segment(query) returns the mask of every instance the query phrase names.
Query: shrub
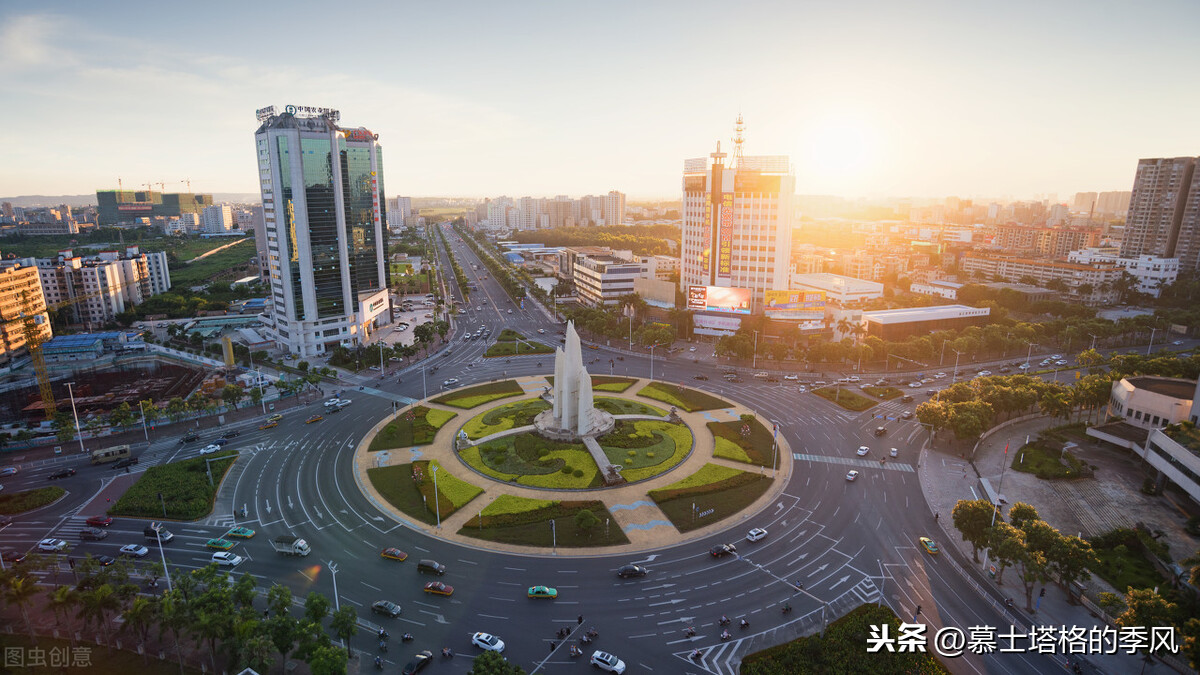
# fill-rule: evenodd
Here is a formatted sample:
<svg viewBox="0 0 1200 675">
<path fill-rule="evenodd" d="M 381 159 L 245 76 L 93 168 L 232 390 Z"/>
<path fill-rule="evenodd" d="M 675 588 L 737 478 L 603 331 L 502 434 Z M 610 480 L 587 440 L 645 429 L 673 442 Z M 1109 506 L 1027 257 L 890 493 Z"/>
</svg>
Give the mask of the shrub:
<svg viewBox="0 0 1200 675">
<path fill-rule="evenodd" d="M 0 514 L 17 514 L 32 510 L 55 502 L 65 494 L 65 490 L 56 486 L 41 487 L 8 494 L 0 494 Z"/>
<path fill-rule="evenodd" d="M 110 515 L 117 515 L 150 519 L 163 517 L 163 504 L 167 505 L 167 519 L 180 520 L 195 520 L 210 513 L 215 496 L 227 471 L 233 464 L 238 455 L 237 451 L 225 450 L 206 457 L 202 457 L 151 467 L 126 491 L 109 511 Z M 209 483 L 208 466 L 211 466 L 213 485 Z M 163 494 L 163 500 L 159 500 L 159 493 Z"/>
<path fill-rule="evenodd" d="M 637 395 L 665 402 L 688 412 L 725 408 L 729 407 L 729 403 L 723 400 L 696 390 L 662 382 L 653 382 L 640 389 Z"/>
<path fill-rule="evenodd" d="M 572 472 L 574 477 L 579 478 L 583 477 L 583 471 L 579 469 L 577 469 Z"/>
</svg>

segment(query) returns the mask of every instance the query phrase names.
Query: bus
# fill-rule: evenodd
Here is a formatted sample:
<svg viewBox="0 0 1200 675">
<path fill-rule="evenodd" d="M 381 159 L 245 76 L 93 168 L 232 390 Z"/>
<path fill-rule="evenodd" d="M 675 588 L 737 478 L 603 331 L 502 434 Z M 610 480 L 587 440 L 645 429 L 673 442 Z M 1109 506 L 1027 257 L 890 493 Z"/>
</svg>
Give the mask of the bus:
<svg viewBox="0 0 1200 675">
<path fill-rule="evenodd" d="M 131 450 L 129 445 L 121 445 L 108 448 L 93 450 L 91 454 L 91 464 L 101 464 L 116 461 L 131 457 Z"/>
</svg>

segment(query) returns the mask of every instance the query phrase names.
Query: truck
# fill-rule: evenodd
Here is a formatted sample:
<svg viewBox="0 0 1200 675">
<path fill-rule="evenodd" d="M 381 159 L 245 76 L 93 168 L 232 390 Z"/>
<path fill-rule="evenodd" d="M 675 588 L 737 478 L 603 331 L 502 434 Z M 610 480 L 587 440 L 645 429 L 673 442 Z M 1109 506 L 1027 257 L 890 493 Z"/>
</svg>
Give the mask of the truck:
<svg viewBox="0 0 1200 675">
<path fill-rule="evenodd" d="M 311 551 L 310 547 L 304 539 L 289 535 L 272 538 L 270 542 L 275 551 L 284 555 L 307 556 Z"/>
</svg>

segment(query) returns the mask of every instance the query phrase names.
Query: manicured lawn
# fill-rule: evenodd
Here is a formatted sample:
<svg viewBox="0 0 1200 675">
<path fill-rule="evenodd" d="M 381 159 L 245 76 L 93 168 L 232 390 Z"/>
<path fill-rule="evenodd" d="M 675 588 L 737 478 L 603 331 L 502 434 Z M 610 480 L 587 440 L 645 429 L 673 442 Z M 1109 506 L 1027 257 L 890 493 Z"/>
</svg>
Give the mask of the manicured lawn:
<svg viewBox="0 0 1200 675">
<path fill-rule="evenodd" d="M 887 400 L 903 396 L 903 391 L 895 387 L 885 386 L 869 386 L 867 387 L 862 387 L 862 391 L 866 392 L 872 396 L 882 399 Z"/>
<path fill-rule="evenodd" d="M 225 474 L 233 464 L 238 455 L 237 451 L 227 450 L 210 455 L 151 467 L 121 496 L 116 504 L 108 510 L 108 515 L 155 519 L 163 518 L 163 504 L 166 508 L 166 519 L 188 521 L 197 519 L 210 513 L 216 493 L 220 486 Z M 209 484 L 208 469 L 212 472 L 213 485 Z"/>
<path fill-rule="evenodd" d="M 1043 479 L 1079 478 L 1089 473 L 1083 466 L 1081 462 L 1068 451 L 1064 453 L 1047 448 L 1038 440 L 1021 448 L 1013 458 L 1011 466 L 1014 470 L 1034 474 Z"/>
<path fill-rule="evenodd" d="M 549 403 L 539 398 L 514 402 L 496 407 L 477 415 L 466 422 L 462 428 L 470 439 L 476 440 L 492 434 L 514 428 L 531 425 L 537 414 L 552 407 Z"/>
<path fill-rule="evenodd" d="M 615 376 L 592 375 L 591 380 L 594 391 L 606 391 L 620 393 L 624 391 L 637 382 L 637 378 L 632 378 Z M 554 379 L 554 376 L 548 376 L 545 378 L 552 387 Z"/>
<path fill-rule="evenodd" d="M 371 441 L 369 451 L 375 451 L 421 445 L 432 443 L 437 432 L 444 424 L 455 417 L 457 413 L 433 409 L 423 406 L 417 406 L 407 411 L 400 413 L 399 417 L 383 427 Z M 410 413 L 413 419 L 407 419 Z"/>
<path fill-rule="evenodd" d="M 851 391 L 848 387 L 842 386 L 839 393 L 837 387 L 827 387 L 811 390 L 811 392 L 836 404 L 846 409 L 854 411 L 862 411 L 876 405 L 876 401 Z"/>
<path fill-rule="evenodd" d="M 513 514 L 529 512 L 548 507 L 558 503 L 553 501 L 528 498 L 513 495 L 501 494 L 481 512 L 486 516 L 497 516 L 505 514 Z"/>
<path fill-rule="evenodd" d="M 252 238 L 241 239 L 235 245 L 189 264 L 172 265 L 170 272 L 172 286 L 183 287 L 204 283 L 213 277 L 247 265 L 248 259 L 254 255 L 255 249 Z M 220 245 L 232 243 L 223 240 Z"/>
<path fill-rule="evenodd" d="M 481 488 L 457 478 L 435 461 L 433 463 L 437 468 L 436 484 L 443 518 L 462 507 L 483 492 Z M 420 490 L 425 497 L 427 504 L 432 504 L 433 489 L 435 481 L 429 461 L 418 461 L 413 463 L 412 474 L 423 478 L 419 482 Z"/>
<path fill-rule="evenodd" d="M 765 476 L 709 464 L 692 476 L 659 490 L 650 491 L 649 495 L 681 533 L 706 526 L 737 514 L 757 500 L 771 485 L 772 479 Z"/>
<path fill-rule="evenodd" d="M 453 391 L 434 399 L 433 402 L 462 409 L 469 409 L 491 401 L 525 394 L 519 384 L 512 380 L 506 380 Z"/>
<path fill-rule="evenodd" d="M 477 470 L 496 479 L 513 481 L 523 485 L 560 489 L 579 489 L 599 486 L 601 482 L 599 468 L 581 443 L 567 443 L 549 440 L 530 434 L 519 434 L 498 439 L 460 451 L 461 458 Z"/>
<path fill-rule="evenodd" d="M 653 420 L 639 420 L 631 422 L 619 422 L 614 431 L 598 440 L 610 462 L 622 466 L 621 476 L 630 482 L 644 480 L 658 475 L 675 467 L 686 458 L 693 446 L 692 432 L 685 425 Z"/>
<path fill-rule="evenodd" d="M 0 514 L 10 515 L 26 512 L 53 503 L 65 494 L 65 490 L 56 486 L 46 486 L 48 487 L 36 488 L 12 493 L 6 492 L 0 494 Z"/>
<path fill-rule="evenodd" d="M 889 625 L 888 635 L 894 637 L 900 634 L 900 620 L 890 608 L 879 607 L 875 604 L 865 604 L 830 624 L 822 637 L 819 633 L 745 655 L 742 659 L 740 669 L 741 675 L 790 675 L 804 673 L 842 674 L 871 673 L 878 675 L 948 675 L 949 671 L 937 659 L 932 648 L 927 652 L 890 652 L 885 648 L 876 653 L 868 653 L 866 647 L 872 626 Z"/>
<path fill-rule="evenodd" d="M 689 412 L 724 408 L 731 407 L 728 402 L 699 391 L 663 382 L 652 382 L 638 391 L 638 395 L 663 402 Z"/>
<path fill-rule="evenodd" d="M 615 545 L 628 543 L 628 539 L 619 526 L 610 522 L 606 528 L 606 521 L 612 521 L 611 514 L 601 501 L 586 501 L 572 502 L 550 502 L 544 507 L 514 512 L 509 510 L 489 514 L 486 508 L 482 517 L 478 515 L 465 523 L 458 534 L 489 541 L 539 547 L 574 547 Z M 585 509 L 590 510 L 599 521 L 589 530 L 579 529 L 575 519 L 578 512 Z"/>
<path fill-rule="evenodd" d="M 516 340 L 521 340 L 525 339 L 524 335 L 511 329 L 505 328 L 497 336 L 497 342 L 508 342 Z"/>
<path fill-rule="evenodd" d="M 630 400 L 610 397 L 596 397 L 593 402 L 595 407 L 615 415 L 628 415 L 633 414 L 642 415 L 667 416 L 667 411 L 652 405 Z"/>
<path fill-rule="evenodd" d="M 497 342 L 489 346 L 483 355 L 486 357 L 498 357 L 529 354 L 550 354 L 554 353 L 554 349 L 548 346 L 538 342 L 516 341 L 510 342 Z"/>
<path fill-rule="evenodd" d="M 413 477 L 413 464 L 402 464 L 385 467 L 370 468 L 367 472 L 368 478 L 376 489 L 387 502 L 409 516 L 424 523 L 432 524 L 436 522 L 436 517 L 433 511 L 426 507 L 426 501 L 418 484 Z"/>
<path fill-rule="evenodd" d="M 773 449 L 774 439 L 771 432 L 756 418 L 725 422 L 708 422 L 707 427 L 717 440 L 714 455 L 720 457 L 766 467 L 770 467 L 775 459 Z M 742 431 L 743 427 L 748 427 L 748 434 L 743 436 Z"/>
<path fill-rule="evenodd" d="M 1140 533 L 1131 529 L 1116 529 L 1088 539 L 1098 559 L 1098 563 L 1090 569 L 1095 575 L 1103 579 L 1120 592 L 1131 586 L 1137 589 L 1160 587 L 1165 584 L 1165 580 L 1146 556 L 1153 555 L 1152 550 L 1157 547 L 1160 554 L 1165 554 L 1168 549 L 1165 544 L 1153 540 L 1148 533 Z"/>
</svg>

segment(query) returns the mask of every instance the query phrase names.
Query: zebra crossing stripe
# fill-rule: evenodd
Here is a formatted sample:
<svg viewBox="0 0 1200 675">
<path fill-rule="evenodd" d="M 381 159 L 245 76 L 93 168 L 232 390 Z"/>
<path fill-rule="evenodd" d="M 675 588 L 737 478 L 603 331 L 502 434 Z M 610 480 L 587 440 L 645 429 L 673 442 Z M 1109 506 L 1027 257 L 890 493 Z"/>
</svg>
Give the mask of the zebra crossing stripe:
<svg viewBox="0 0 1200 675">
<path fill-rule="evenodd" d="M 835 457 L 797 453 L 793 453 L 793 459 L 832 464 L 837 464 L 866 469 L 878 469 L 909 472 L 915 472 L 914 467 L 908 463 L 892 462 L 881 464 L 879 462 L 854 458 Z"/>
</svg>

